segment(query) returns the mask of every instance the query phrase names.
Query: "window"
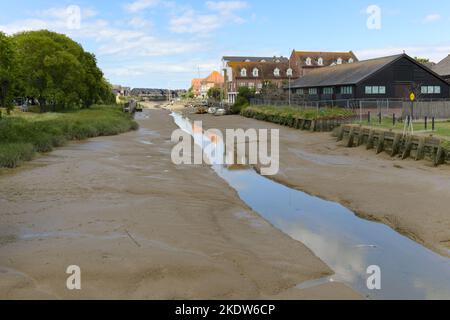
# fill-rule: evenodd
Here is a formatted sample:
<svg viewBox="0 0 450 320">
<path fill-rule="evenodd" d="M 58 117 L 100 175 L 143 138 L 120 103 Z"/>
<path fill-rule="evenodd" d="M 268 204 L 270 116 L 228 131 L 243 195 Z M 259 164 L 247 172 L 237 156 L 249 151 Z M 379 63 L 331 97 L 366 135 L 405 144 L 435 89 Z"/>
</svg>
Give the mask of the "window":
<svg viewBox="0 0 450 320">
<path fill-rule="evenodd" d="M 317 95 L 317 88 L 310 88 L 308 92 L 310 96 L 311 95 Z"/>
<path fill-rule="evenodd" d="M 261 62 L 264 63 L 267 61 L 264 59 L 262 59 Z"/>
<path fill-rule="evenodd" d="M 308 66 L 312 64 L 312 59 L 308 57 L 306 60 L 306 65 L 308 65 Z"/>
<path fill-rule="evenodd" d="M 290 68 L 289 68 L 286 73 L 288 77 L 292 77 L 293 75 L 293 70 Z"/>
<path fill-rule="evenodd" d="M 341 87 L 341 94 L 352 94 L 353 92 L 353 87 L 349 86 L 344 86 L 346 87 Z"/>
<path fill-rule="evenodd" d="M 348 63 L 354 63 L 354 59 L 352 58 L 351 57 L 348 61 Z"/>
<path fill-rule="evenodd" d="M 324 63 L 323 58 L 320 57 L 318 60 L 318 65 L 323 66 Z"/>
<path fill-rule="evenodd" d="M 323 94 L 326 95 L 331 95 L 335 92 L 334 91 L 332 87 L 325 87 L 327 88 L 323 88 Z"/>
<path fill-rule="evenodd" d="M 386 87 L 384 86 L 366 86 L 365 89 L 365 94 L 369 94 L 367 95 L 374 94 L 386 94 Z"/>
<path fill-rule="evenodd" d="M 242 83 L 239 83 L 239 87 L 247 87 L 247 83 L 244 82 L 240 82 Z"/>
<path fill-rule="evenodd" d="M 421 89 L 421 93 L 424 94 L 441 94 L 441 87 L 439 86 L 422 86 Z"/>
<path fill-rule="evenodd" d="M 343 62 L 342 58 L 338 58 L 337 60 L 337 64 L 339 65 L 343 63 Z"/>
<path fill-rule="evenodd" d="M 258 83 L 257 87 L 259 88 L 257 89 L 262 89 L 263 85 L 262 83 Z"/>
<path fill-rule="evenodd" d="M 280 75 L 280 69 L 276 68 L 274 71 L 274 75 L 275 77 L 279 77 Z"/>
<path fill-rule="evenodd" d="M 297 89 L 296 93 L 300 95 L 304 95 L 304 89 Z"/>
<path fill-rule="evenodd" d="M 251 60 L 250 59 L 246 59 L 245 62 L 251 62 Z"/>
<path fill-rule="evenodd" d="M 258 77 L 259 75 L 259 70 L 256 68 L 254 68 L 253 71 L 253 75 L 254 77 Z"/>
<path fill-rule="evenodd" d="M 246 77 L 247 75 L 247 71 L 244 67 L 244 69 L 241 69 L 241 77 Z"/>
<path fill-rule="evenodd" d="M 248 85 L 249 88 L 254 88 L 255 86 L 256 85 L 252 82 L 251 81 Z"/>
</svg>

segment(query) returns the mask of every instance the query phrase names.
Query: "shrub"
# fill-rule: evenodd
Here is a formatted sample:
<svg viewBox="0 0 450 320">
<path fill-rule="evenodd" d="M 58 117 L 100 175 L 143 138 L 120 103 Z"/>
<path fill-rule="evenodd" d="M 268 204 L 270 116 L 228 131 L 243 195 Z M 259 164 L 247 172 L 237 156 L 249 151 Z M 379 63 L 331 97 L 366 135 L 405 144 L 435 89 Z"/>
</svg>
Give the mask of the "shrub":
<svg viewBox="0 0 450 320">
<path fill-rule="evenodd" d="M 0 167 L 16 167 L 20 161 L 30 160 L 34 152 L 49 152 L 55 147 L 63 146 L 69 140 L 81 140 L 93 137 L 100 136 L 116 135 L 131 130 L 136 130 L 139 126 L 128 114 L 124 114 L 119 107 L 111 106 L 94 106 L 91 108 L 73 112 L 61 113 L 34 114 L 24 113 L 19 116 L 4 117 L 0 122 Z"/>
</svg>

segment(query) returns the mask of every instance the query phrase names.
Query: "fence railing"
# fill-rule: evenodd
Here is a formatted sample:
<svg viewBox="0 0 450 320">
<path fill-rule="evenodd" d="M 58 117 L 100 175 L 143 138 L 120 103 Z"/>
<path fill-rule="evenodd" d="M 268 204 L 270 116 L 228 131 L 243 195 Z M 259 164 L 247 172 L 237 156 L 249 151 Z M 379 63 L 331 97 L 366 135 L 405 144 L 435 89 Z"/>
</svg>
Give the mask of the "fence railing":
<svg viewBox="0 0 450 320">
<path fill-rule="evenodd" d="M 440 119 L 450 119 L 450 99 L 444 100 L 431 100 L 431 99 L 415 101 L 414 103 L 400 99 L 356 99 L 338 100 L 316 101 L 310 101 L 294 99 L 290 101 L 283 99 L 251 99 L 251 105 L 262 105 L 284 107 L 288 106 L 302 110 L 308 109 L 339 108 L 351 109 L 362 118 L 366 118 L 368 114 L 375 116 L 379 116 L 383 117 L 395 115 L 399 119 L 405 119 L 411 115 L 415 119 L 433 118 Z"/>
</svg>

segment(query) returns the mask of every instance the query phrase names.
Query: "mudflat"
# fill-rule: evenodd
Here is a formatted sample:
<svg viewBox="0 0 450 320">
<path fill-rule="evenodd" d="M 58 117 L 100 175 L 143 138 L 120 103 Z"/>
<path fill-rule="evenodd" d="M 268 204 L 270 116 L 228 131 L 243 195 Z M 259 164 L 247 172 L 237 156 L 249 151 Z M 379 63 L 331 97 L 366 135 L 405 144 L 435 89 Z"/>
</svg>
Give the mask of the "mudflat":
<svg viewBox="0 0 450 320">
<path fill-rule="evenodd" d="M 252 128 L 259 129 L 280 129 L 280 169 L 278 174 L 270 178 L 291 187 L 328 200 L 339 202 L 364 218 L 384 223 L 406 236 L 445 256 L 450 256 L 450 168 L 447 164 L 436 168 L 425 161 L 419 161 L 394 159 L 386 154 L 377 155 L 373 152 L 362 147 L 356 148 L 347 148 L 336 142 L 336 138 L 332 137 L 330 133 L 311 133 L 239 116 L 216 117 L 209 115 L 187 114 L 191 120 L 202 120 L 204 129 L 215 128 L 222 130 L 239 128 L 244 129 Z"/>
<path fill-rule="evenodd" d="M 295 287 L 301 283 L 333 274 L 331 270 L 306 247 L 277 230 L 246 206 L 232 189 L 207 166 L 176 166 L 171 161 L 171 134 L 176 127 L 167 110 L 150 110 L 139 117 L 140 130 L 118 136 L 97 138 L 81 143 L 74 143 L 43 156 L 15 170 L 8 170 L 0 172 L 0 299 L 244 299 L 275 298 L 304 299 L 357 299 L 361 296 L 342 284 L 332 283 L 301 290 Z M 81 290 L 69 291 L 66 287 L 66 270 L 71 264 L 81 267 Z M 227 117 L 216 121 L 226 126 L 241 118 Z M 211 118 L 208 123 L 215 125 Z"/>
</svg>

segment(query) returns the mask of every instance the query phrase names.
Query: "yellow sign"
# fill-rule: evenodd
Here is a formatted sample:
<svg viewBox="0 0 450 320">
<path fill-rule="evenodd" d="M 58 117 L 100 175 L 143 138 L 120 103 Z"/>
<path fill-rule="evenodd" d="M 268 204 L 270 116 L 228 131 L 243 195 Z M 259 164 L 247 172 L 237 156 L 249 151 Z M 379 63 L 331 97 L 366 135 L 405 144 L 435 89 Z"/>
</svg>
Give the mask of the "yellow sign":
<svg viewBox="0 0 450 320">
<path fill-rule="evenodd" d="M 411 101 L 415 101 L 416 97 L 414 93 L 412 92 L 410 95 L 410 99 Z"/>
</svg>

